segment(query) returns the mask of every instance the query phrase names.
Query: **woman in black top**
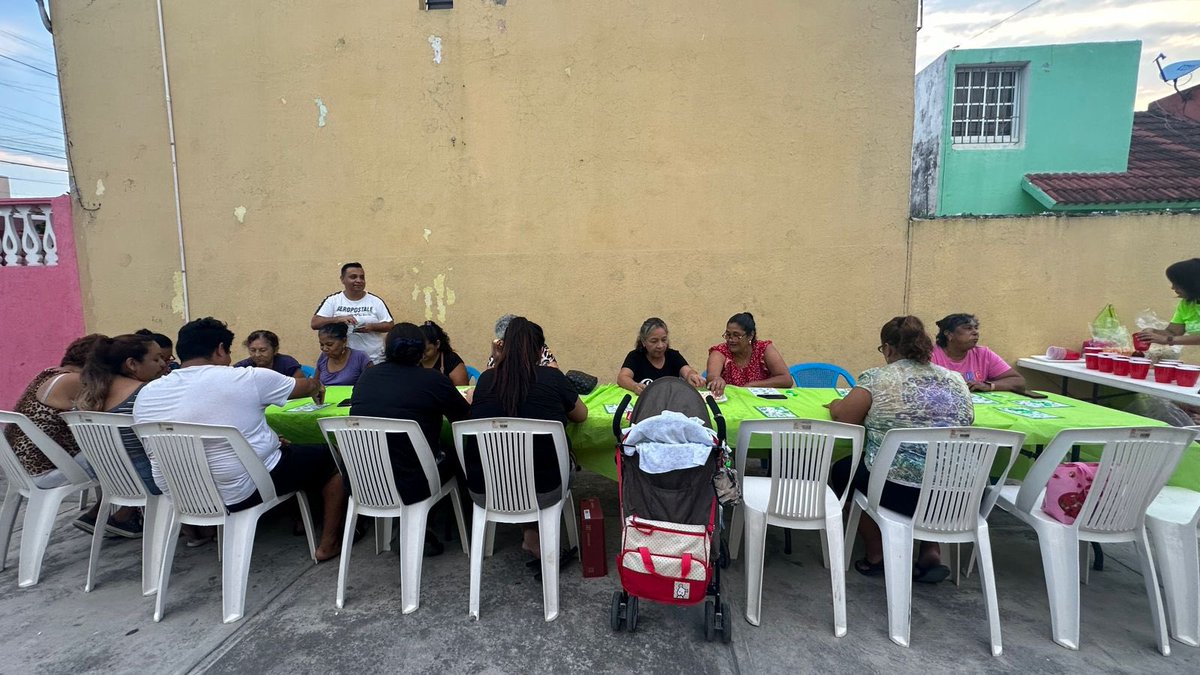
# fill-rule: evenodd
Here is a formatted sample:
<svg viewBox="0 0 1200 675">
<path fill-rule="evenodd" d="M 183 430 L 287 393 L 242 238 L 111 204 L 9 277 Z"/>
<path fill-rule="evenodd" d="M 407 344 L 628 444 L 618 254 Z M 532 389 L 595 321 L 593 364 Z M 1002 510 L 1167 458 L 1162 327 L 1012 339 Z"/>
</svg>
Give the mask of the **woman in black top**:
<svg viewBox="0 0 1200 675">
<path fill-rule="evenodd" d="M 512 417 L 580 423 L 587 419 L 588 411 L 574 388 L 561 371 L 552 367 L 538 365 L 545 342 L 541 327 L 523 317 L 515 317 L 509 324 L 505 332 L 497 364 L 480 375 L 470 409 L 470 418 Z M 534 441 L 534 481 L 540 507 L 546 507 L 562 498 L 561 474 L 553 441 L 547 434 L 538 434 Z M 469 494 L 478 505 L 484 506 L 483 476 L 477 446 L 464 445 L 464 466 Z M 525 525 L 523 548 L 538 558 L 540 546 L 536 525 Z"/>
<path fill-rule="evenodd" d="M 421 366 L 438 370 L 447 376 L 455 386 L 465 386 L 469 384 L 469 378 L 464 361 L 452 348 L 449 337 L 442 328 L 432 321 L 426 321 L 420 328 L 427 342 L 421 361 Z"/>
<path fill-rule="evenodd" d="M 421 359 L 428 345 L 421 329 L 410 323 L 398 323 L 387 334 L 385 346 L 385 362 L 364 371 L 354 388 L 350 415 L 369 416 L 417 421 L 437 460 L 439 473 L 443 484 L 458 472 L 454 451 L 446 452 L 439 443 L 444 418 L 452 422 L 467 419 L 470 406 L 448 378 L 438 370 L 421 367 Z M 430 497 L 428 482 L 407 434 L 388 434 L 389 454 L 393 465 L 397 487 L 404 504 L 411 504 Z"/>
<path fill-rule="evenodd" d="M 696 388 L 705 387 L 705 379 L 688 364 L 685 358 L 677 351 L 669 347 L 668 329 L 664 321 L 654 316 L 646 320 L 640 328 L 634 350 L 629 352 L 617 376 L 617 382 L 621 387 L 639 395 L 648 383 L 662 377 L 675 376 L 683 378 Z"/>
</svg>

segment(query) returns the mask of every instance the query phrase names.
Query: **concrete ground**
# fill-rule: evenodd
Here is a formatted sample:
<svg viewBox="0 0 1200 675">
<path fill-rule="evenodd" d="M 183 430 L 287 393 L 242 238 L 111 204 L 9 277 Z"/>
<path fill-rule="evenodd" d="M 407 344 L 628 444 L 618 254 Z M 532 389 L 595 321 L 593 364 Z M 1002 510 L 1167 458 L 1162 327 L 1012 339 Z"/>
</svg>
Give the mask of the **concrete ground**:
<svg viewBox="0 0 1200 675">
<path fill-rule="evenodd" d="M 577 562 L 565 570 L 561 582 L 561 614 L 555 622 L 543 622 L 541 588 L 527 568 L 515 525 L 498 529 L 495 556 L 484 563 L 480 621 L 467 618 L 469 562 L 455 541 L 442 556 L 425 559 L 420 610 L 408 616 L 400 614 L 397 555 L 375 555 L 372 536 L 354 548 L 345 610 L 334 608 L 337 564 L 312 565 L 302 537 L 292 537 L 290 513 L 273 514 L 262 522 L 254 551 L 244 620 L 229 626 L 221 623 L 220 568 L 212 545 L 195 549 L 178 548 L 164 621 L 152 622 L 154 598 L 140 596 L 140 541 L 107 538 L 94 591 L 83 593 L 89 537 L 68 524 L 76 510 L 67 505 L 48 549 L 39 585 L 19 590 L 16 579 L 20 532 L 15 535 L 0 582 L 0 633 L 6 637 L 0 672 L 208 672 L 212 673 L 377 672 L 805 672 L 858 673 L 962 670 L 968 672 L 1200 672 L 1200 650 L 1172 642 L 1172 656 L 1162 658 L 1154 647 L 1147 602 L 1134 551 L 1126 546 L 1106 546 L 1107 565 L 1083 588 L 1081 650 L 1069 651 L 1052 643 L 1039 552 L 1033 534 L 1011 518 L 997 512 L 992 527 L 1004 644 L 1003 656 L 990 656 L 987 625 L 977 575 L 957 587 L 950 583 L 913 588 L 911 648 L 897 646 L 888 639 L 883 579 L 847 574 L 848 635 L 834 638 L 829 581 L 815 533 L 796 533 L 793 554 L 783 554 L 783 532 L 773 528 L 768 535 L 762 626 L 753 627 L 744 620 L 743 560 L 735 561 L 722 578 L 735 619 L 732 645 L 703 641 L 702 605 L 684 608 L 643 603 L 636 633 L 613 633 L 607 624 L 610 596 L 620 586 L 612 567 L 607 579 L 583 579 Z M 608 553 L 614 555 L 618 542 L 616 486 L 605 478 L 586 473 L 578 475 L 575 497 L 600 496 L 605 513 Z"/>
</svg>

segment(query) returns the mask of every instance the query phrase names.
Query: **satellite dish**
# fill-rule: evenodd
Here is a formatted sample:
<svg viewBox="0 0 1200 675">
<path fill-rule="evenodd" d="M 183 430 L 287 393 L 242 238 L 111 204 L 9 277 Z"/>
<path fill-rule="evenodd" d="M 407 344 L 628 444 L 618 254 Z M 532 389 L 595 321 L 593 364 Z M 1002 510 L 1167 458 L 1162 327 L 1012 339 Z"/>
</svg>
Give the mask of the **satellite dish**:
<svg viewBox="0 0 1200 675">
<path fill-rule="evenodd" d="M 1186 105 L 1187 96 L 1179 90 L 1178 81 L 1181 78 L 1190 74 L 1195 71 L 1200 70 L 1200 60 L 1194 60 L 1180 61 L 1163 66 L 1161 61 L 1166 58 L 1165 54 L 1160 54 L 1156 57 L 1155 62 L 1160 71 L 1160 75 L 1164 82 L 1170 83 L 1175 90 L 1184 100 Z"/>
</svg>

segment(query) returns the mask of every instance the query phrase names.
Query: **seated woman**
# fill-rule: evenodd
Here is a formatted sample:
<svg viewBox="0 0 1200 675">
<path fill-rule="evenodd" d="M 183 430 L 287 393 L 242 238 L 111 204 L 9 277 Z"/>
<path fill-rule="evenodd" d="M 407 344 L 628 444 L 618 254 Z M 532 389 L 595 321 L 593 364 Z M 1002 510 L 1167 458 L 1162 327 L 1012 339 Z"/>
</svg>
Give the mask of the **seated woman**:
<svg viewBox="0 0 1200 675">
<path fill-rule="evenodd" d="M 346 324 L 333 323 L 321 327 L 318 331 L 318 337 L 321 353 L 316 364 L 316 373 L 321 383 L 326 386 L 347 385 L 354 386 L 364 371 L 372 365 L 371 360 L 366 353 L 349 347 L 347 343 L 348 331 Z"/>
<path fill-rule="evenodd" d="M 933 346 L 920 320 L 912 316 L 900 316 L 888 321 L 881 329 L 879 349 L 887 365 L 865 371 L 847 397 L 828 404 L 832 420 L 866 427 L 864 459 L 855 475 L 850 477 L 850 457 L 836 463 L 831 468 L 830 483 L 839 494 L 850 480 L 854 489 L 867 493 L 874 460 L 886 431 L 896 428 L 968 426 L 973 423 L 974 410 L 970 393 L 961 377 L 931 362 Z M 907 515 L 915 512 L 924 472 L 925 449 L 923 445 L 905 445 L 899 449 L 888 475 L 880 502 L 883 507 Z M 855 562 L 855 568 L 862 574 L 873 576 L 884 573 L 882 539 L 878 526 L 864 513 L 857 529 L 865 544 L 866 557 Z M 935 542 L 922 542 L 913 573 L 916 581 L 934 583 L 945 580 L 950 570 L 940 563 L 940 548 Z"/>
<path fill-rule="evenodd" d="M 1179 299 L 1176 309 L 1169 324 L 1166 329 L 1147 329 L 1140 332 L 1137 337 L 1142 340 L 1155 344 L 1178 345 L 1200 345 L 1200 257 L 1173 263 L 1166 270 L 1166 275 L 1171 284 L 1171 289 Z"/>
<path fill-rule="evenodd" d="M 656 317 L 647 319 L 640 327 L 634 349 L 628 353 L 617 376 L 617 384 L 623 388 L 640 395 L 645 386 L 660 377 L 671 376 L 681 377 L 697 388 L 705 386 L 705 382 L 699 373 L 693 369 L 679 352 L 669 347 L 668 329 L 664 321 Z"/>
<path fill-rule="evenodd" d="M 523 317 L 514 317 L 507 325 L 496 367 L 484 371 L 478 379 L 470 410 L 470 418 L 513 417 L 578 423 L 587 420 L 588 410 L 565 375 L 555 368 L 539 364 L 545 347 L 544 335 L 540 326 Z M 547 435 L 536 435 L 534 447 L 535 474 L 534 478 L 539 504 L 545 506 L 561 500 L 563 488 L 561 484 L 560 469 L 553 441 Z M 472 499 L 481 506 L 485 503 L 483 477 L 477 448 L 467 446 L 464 451 L 467 486 Z M 526 525 L 524 529 L 523 549 L 537 558 L 540 554 L 540 545 L 536 525 Z"/>
<path fill-rule="evenodd" d="M 469 384 L 469 376 L 464 362 L 452 348 L 449 337 L 442 328 L 432 321 L 426 321 L 420 328 L 427 343 L 421 362 L 422 367 L 434 369 L 446 375 L 455 386 L 464 386 Z"/>
<path fill-rule="evenodd" d="M 270 369 L 289 377 L 303 376 L 301 365 L 296 359 L 289 355 L 279 353 L 279 339 L 273 332 L 265 330 L 256 330 L 251 333 L 243 343 L 249 353 L 250 357 L 233 364 L 234 367 L 257 367 Z"/>
<path fill-rule="evenodd" d="M 173 341 L 166 335 L 144 328 L 136 331 L 134 334 L 152 338 L 158 347 L 163 360 L 163 375 L 180 367 L 173 354 Z"/>
<path fill-rule="evenodd" d="M 794 385 L 783 357 L 769 340 L 757 340 L 755 320 L 748 311 L 730 317 L 724 335 L 724 343 L 710 347 L 707 365 L 709 377 L 707 384 L 709 390 L 716 396 L 721 396 L 726 385 L 746 387 L 775 387 L 788 388 Z"/>
<path fill-rule="evenodd" d="M 512 314 L 505 314 L 498 319 L 494 327 L 494 339 L 492 343 L 490 355 L 485 368 L 489 369 L 495 366 L 500 355 L 503 344 L 504 335 L 509 324 L 517 316 Z M 559 368 L 556 358 L 547 346 L 543 345 L 539 359 L 538 365 Z"/>
<path fill-rule="evenodd" d="M 94 346 L 107 337 L 100 334 L 91 334 L 73 341 L 67 348 L 59 367 L 45 369 L 34 376 L 12 410 L 29 418 L 35 426 L 72 456 L 85 472 L 94 477 L 94 471 L 81 451 L 60 412 L 74 409 L 76 399 L 81 389 L 81 373 Z M 19 461 L 38 487 L 51 488 L 66 485 L 68 481 L 62 473 L 28 437 L 16 425 L 8 425 L 4 430 L 4 435 Z M 97 502 L 91 510 L 75 519 L 72 524 L 89 533 L 94 532 L 99 504 Z M 109 518 L 107 529 L 115 534 L 135 537 L 140 535 L 140 526 L 136 532 L 121 529 L 119 525 L 130 525 Z"/>
<path fill-rule="evenodd" d="M 398 323 L 387 333 L 385 345 L 385 361 L 363 373 L 355 387 L 350 414 L 417 421 L 437 461 L 439 474 L 443 484 L 458 474 L 458 463 L 453 448 L 448 451 L 440 446 L 439 441 L 444 419 L 454 422 L 468 418 L 470 406 L 447 376 L 436 369 L 422 366 L 422 358 L 430 346 L 422 329 L 410 323 Z M 410 441 L 406 435 L 390 434 L 387 439 L 397 487 L 404 504 L 412 504 L 430 497 L 428 482 Z M 431 531 L 426 531 L 426 554 L 437 555 L 444 548 Z"/>
<path fill-rule="evenodd" d="M 962 375 L 971 391 L 1024 391 L 1026 384 L 1023 376 L 987 347 L 979 346 L 979 323 L 974 315 L 959 313 L 949 315 L 937 322 L 938 332 L 931 362 Z"/>
</svg>

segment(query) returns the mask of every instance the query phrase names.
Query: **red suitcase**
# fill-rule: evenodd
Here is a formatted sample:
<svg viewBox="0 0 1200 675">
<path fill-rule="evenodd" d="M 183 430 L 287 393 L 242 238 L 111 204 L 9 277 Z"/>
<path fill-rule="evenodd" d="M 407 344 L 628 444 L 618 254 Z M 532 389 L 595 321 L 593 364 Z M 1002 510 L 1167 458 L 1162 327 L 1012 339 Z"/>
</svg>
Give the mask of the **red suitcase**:
<svg viewBox="0 0 1200 675">
<path fill-rule="evenodd" d="M 588 578 L 607 576 L 607 559 L 603 515 L 598 498 L 590 497 L 581 500 L 580 505 L 581 522 L 580 533 L 580 558 L 582 563 L 583 577 Z"/>
</svg>

